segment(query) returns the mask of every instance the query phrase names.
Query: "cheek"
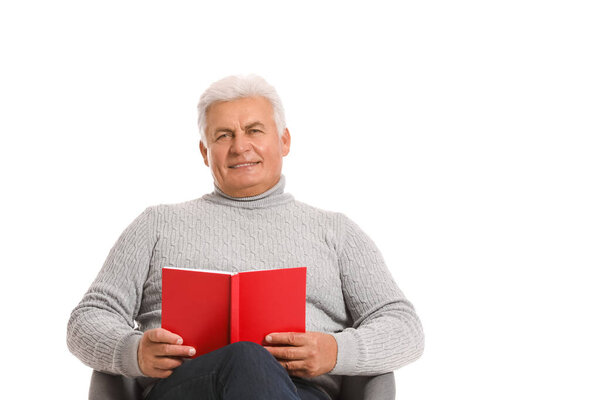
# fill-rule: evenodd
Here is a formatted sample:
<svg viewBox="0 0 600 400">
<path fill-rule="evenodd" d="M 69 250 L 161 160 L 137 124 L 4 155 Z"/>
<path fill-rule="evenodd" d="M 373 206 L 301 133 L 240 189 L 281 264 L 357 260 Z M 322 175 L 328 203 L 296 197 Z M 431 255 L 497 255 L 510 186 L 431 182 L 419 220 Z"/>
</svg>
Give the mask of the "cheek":
<svg viewBox="0 0 600 400">
<path fill-rule="evenodd" d="M 212 150 L 209 155 L 210 161 L 212 166 L 221 167 L 222 167 L 225 162 L 226 154 L 221 148 L 214 146 L 216 147 L 210 150 Z"/>
<path fill-rule="evenodd" d="M 275 142 L 270 140 L 267 142 L 261 143 L 257 143 L 255 146 L 256 152 L 260 154 L 264 157 L 269 159 L 272 161 L 276 160 L 282 157 L 282 145 L 279 141 Z"/>
</svg>

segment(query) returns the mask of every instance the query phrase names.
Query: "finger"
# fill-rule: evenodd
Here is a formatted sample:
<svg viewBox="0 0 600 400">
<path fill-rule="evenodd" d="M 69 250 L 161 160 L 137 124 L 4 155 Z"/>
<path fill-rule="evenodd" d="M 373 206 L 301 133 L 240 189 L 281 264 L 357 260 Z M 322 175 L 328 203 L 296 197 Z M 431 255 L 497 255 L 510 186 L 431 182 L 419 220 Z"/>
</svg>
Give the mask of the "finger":
<svg viewBox="0 0 600 400">
<path fill-rule="evenodd" d="M 171 370 L 176 368 L 182 365 L 183 361 L 183 360 L 179 358 L 167 357 L 160 357 L 156 358 L 153 366 L 155 369 L 164 370 Z"/>
<path fill-rule="evenodd" d="M 265 337 L 265 341 L 269 344 L 282 345 L 297 346 L 301 346 L 306 344 L 306 334 L 302 333 L 292 332 L 287 332 L 283 333 L 270 333 Z"/>
<path fill-rule="evenodd" d="M 307 358 L 309 351 L 303 347 L 284 346 L 278 347 L 264 346 L 264 348 L 272 354 L 276 359 L 281 360 L 301 360 Z"/>
<path fill-rule="evenodd" d="M 147 331 L 148 337 L 149 340 L 155 343 L 163 343 L 178 344 L 182 344 L 183 340 L 180 336 L 173 333 L 165 329 L 161 328 L 158 328 Z"/>
<path fill-rule="evenodd" d="M 166 370 L 156 369 L 152 369 L 150 373 L 147 375 L 153 378 L 159 378 L 163 379 L 169 377 L 173 372 L 173 370 Z"/>
<path fill-rule="evenodd" d="M 165 343 L 156 343 L 152 352 L 156 357 L 191 357 L 195 355 L 196 351 L 193 347 L 189 346 L 177 345 Z"/>
<path fill-rule="evenodd" d="M 279 361 L 283 368 L 287 370 L 290 375 L 298 376 L 302 377 L 306 377 L 310 376 L 307 365 L 304 361 Z"/>
</svg>

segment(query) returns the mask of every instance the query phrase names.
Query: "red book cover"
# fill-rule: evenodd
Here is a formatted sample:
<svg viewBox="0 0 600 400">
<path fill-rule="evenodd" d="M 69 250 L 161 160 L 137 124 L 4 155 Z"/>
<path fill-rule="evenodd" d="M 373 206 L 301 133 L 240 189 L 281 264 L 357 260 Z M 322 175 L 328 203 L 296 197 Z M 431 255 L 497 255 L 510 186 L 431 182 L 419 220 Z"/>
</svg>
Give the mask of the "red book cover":
<svg viewBox="0 0 600 400">
<path fill-rule="evenodd" d="M 165 267 L 162 270 L 162 327 L 181 336 L 185 344 L 195 347 L 197 357 L 237 341 L 250 341 L 261 344 L 268 333 L 277 332 L 305 332 L 306 267 L 249 271 L 236 273 Z"/>
</svg>

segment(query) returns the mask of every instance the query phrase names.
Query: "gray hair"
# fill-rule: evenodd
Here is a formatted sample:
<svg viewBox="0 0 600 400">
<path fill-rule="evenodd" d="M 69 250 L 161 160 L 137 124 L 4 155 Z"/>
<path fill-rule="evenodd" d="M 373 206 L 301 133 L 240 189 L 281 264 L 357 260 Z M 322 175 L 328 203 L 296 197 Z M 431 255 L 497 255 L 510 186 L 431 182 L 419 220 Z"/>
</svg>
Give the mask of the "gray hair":
<svg viewBox="0 0 600 400">
<path fill-rule="evenodd" d="M 206 113 L 208 109 L 213 103 L 229 101 L 250 97 L 264 97 L 271 103 L 273 110 L 273 116 L 279 136 L 281 137 L 286 127 L 284 109 L 281 100 L 274 87 L 269 84 L 266 80 L 257 75 L 237 75 L 226 77 L 211 84 L 202 95 L 198 104 L 198 124 L 200 131 L 202 143 L 207 144 L 206 131 Z"/>
</svg>

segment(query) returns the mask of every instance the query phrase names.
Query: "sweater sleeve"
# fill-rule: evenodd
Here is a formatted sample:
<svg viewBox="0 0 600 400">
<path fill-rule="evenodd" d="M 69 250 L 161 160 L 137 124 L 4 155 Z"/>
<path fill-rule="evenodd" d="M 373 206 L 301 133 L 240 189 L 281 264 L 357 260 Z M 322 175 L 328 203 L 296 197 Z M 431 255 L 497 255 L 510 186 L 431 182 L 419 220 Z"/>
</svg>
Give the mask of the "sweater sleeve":
<svg viewBox="0 0 600 400">
<path fill-rule="evenodd" d="M 330 374 L 339 375 L 374 375 L 392 371 L 419 358 L 424 349 L 424 338 L 421 324 L 412 305 L 405 297 L 394 281 L 379 251 L 369 237 L 353 222 L 342 215 L 343 234 L 339 254 L 339 263 L 343 294 L 348 309 L 354 322 L 353 326 L 333 335 L 338 343 L 338 356 L 336 365 Z"/>
<path fill-rule="evenodd" d="M 136 329 L 134 320 L 140 307 L 144 282 L 148 273 L 150 260 L 154 244 L 150 234 L 153 212 L 152 208 L 148 208 L 129 225 L 121 235 L 111 250 L 100 272 L 81 301 L 72 312 L 68 323 L 67 334 L 67 344 L 71 352 L 85 364 L 99 371 L 129 376 L 142 376 L 137 360 L 137 348 L 143 332 Z"/>
</svg>

